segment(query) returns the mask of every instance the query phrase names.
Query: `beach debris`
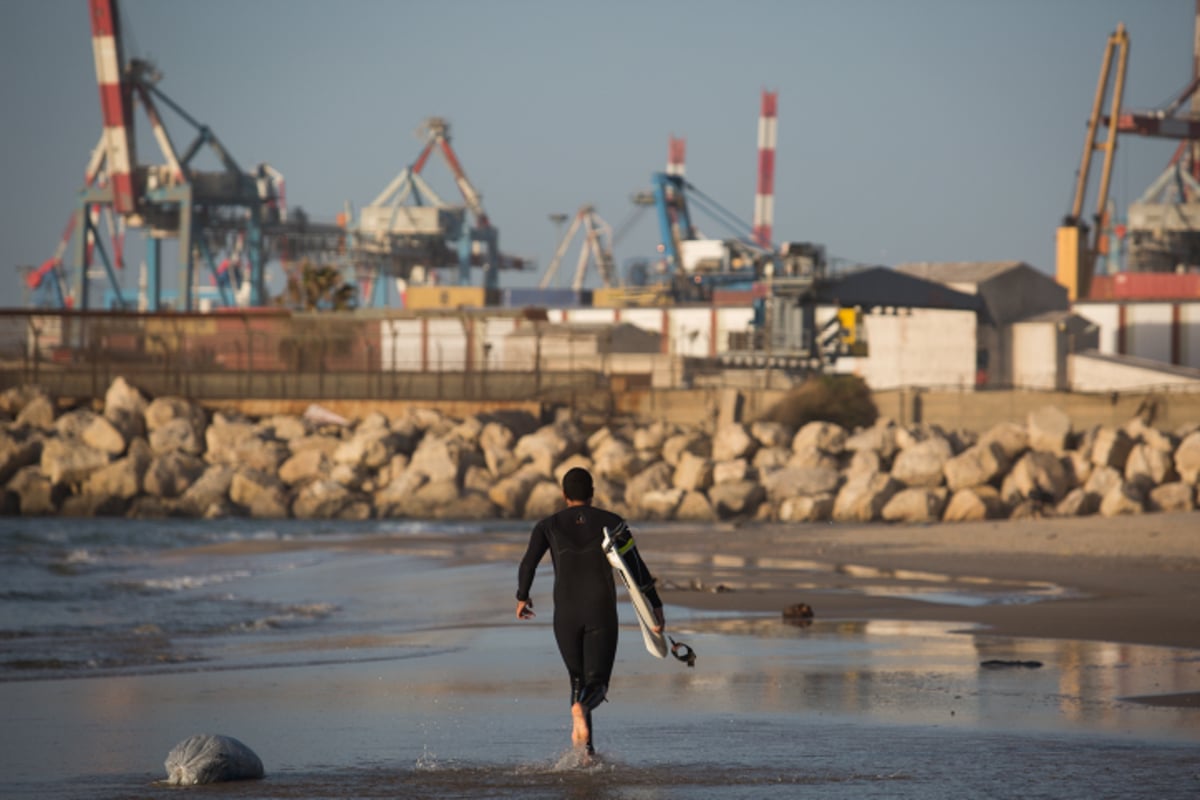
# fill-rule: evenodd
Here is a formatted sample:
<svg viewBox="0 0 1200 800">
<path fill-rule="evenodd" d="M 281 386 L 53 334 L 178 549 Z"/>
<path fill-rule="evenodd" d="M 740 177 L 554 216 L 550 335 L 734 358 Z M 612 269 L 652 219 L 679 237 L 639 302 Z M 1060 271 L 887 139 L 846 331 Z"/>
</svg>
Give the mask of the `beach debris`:
<svg viewBox="0 0 1200 800">
<path fill-rule="evenodd" d="M 1022 668 L 1035 669 L 1043 666 L 1042 662 L 1034 660 L 1017 660 L 991 659 L 980 662 L 980 666 L 987 669 L 1008 668 Z"/>
<path fill-rule="evenodd" d="M 263 764 L 258 756 L 247 746 L 233 737 L 215 734 L 196 734 L 182 741 L 170 751 L 164 763 L 167 773 L 167 783 L 171 785 L 195 785 L 262 778 L 264 774 Z"/>
<path fill-rule="evenodd" d="M 811 606 L 806 603 L 797 603 L 783 608 L 782 614 L 784 621 L 790 624 L 805 627 L 812 624 L 812 620 L 814 617 L 814 612 Z"/>
</svg>

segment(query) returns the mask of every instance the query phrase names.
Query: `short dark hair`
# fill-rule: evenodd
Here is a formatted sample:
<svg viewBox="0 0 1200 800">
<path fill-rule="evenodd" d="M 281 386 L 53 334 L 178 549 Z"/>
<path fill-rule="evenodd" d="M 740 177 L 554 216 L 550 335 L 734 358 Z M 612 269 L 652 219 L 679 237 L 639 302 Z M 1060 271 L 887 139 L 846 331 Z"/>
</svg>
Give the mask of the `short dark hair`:
<svg viewBox="0 0 1200 800">
<path fill-rule="evenodd" d="M 580 467 L 576 467 L 569 470 L 563 477 L 562 486 L 564 494 L 569 500 L 578 501 L 587 501 L 592 499 L 594 490 L 592 477 L 586 469 Z"/>
</svg>

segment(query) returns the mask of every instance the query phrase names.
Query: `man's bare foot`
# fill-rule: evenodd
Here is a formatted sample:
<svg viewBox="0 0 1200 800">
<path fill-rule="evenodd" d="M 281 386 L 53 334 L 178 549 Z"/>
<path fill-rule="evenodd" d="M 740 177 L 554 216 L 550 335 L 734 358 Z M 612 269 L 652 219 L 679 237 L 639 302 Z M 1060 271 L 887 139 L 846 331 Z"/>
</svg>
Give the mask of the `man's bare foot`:
<svg viewBox="0 0 1200 800">
<path fill-rule="evenodd" d="M 590 731 L 588 725 L 586 712 L 581 703 L 574 703 L 571 708 L 573 722 L 572 739 L 573 745 L 577 748 L 586 748 L 588 742 L 590 737 Z"/>
</svg>

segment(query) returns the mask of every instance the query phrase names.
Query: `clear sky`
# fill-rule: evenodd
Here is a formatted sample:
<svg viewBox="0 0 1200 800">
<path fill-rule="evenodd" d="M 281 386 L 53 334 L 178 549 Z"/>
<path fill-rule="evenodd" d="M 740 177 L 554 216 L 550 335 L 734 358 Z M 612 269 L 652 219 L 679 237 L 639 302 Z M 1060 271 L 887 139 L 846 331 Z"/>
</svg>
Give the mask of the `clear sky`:
<svg viewBox="0 0 1200 800">
<path fill-rule="evenodd" d="M 821 241 L 835 257 L 888 265 L 917 260 L 1023 260 L 1052 273 L 1054 230 L 1070 205 L 1104 45 L 1118 22 L 1125 22 L 1132 40 L 1125 106 L 1163 106 L 1191 77 L 1194 3 L 1189 0 L 693 0 L 683 1 L 468 0 L 124 0 L 127 54 L 151 58 L 165 76 L 159 88 L 214 130 L 245 168 L 266 161 L 286 175 L 289 204 L 330 223 L 346 201 L 366 205 L 420 150 L 416 129 L 430 115 L 450 119 L 454 144 L 499 233 L 503 251 L 549 263 L 558 235 L 547 215 L 591 203 L 617 228 L 633 210 L 628 198 L 664 167 L 669 134 L 687 137 L 687 177 L 708 195 L 749 222 L 755 193 L 757 116 L 762 88 L 779 90 L 775 239 Z M 0 307 L 22 304 L 17 264 L 39 264 L 54 251 L 101 127 L 86 0 L 5 0 L 0 6 L 0 80 L 3 180 L 0 196 Z M 1112 195 L 1120 207 L 1133 201 L 1166 165 L 1173 142 L 1127 138 L 1119 148 Z M 652 255 L 658 232 L 648 213 L 616 247 L 617 261 Z M 447 171 L 437 163 L 425 175 L 444 198 L 458 198 Z M 158 162 L 154 141 L 143 130 L 138 150 Z M 183 126 L 168 123 L 181 147 L 193 137 Z M 511 285 L 536 282 L 528 276 L 504 279 Z"/>
</svg>

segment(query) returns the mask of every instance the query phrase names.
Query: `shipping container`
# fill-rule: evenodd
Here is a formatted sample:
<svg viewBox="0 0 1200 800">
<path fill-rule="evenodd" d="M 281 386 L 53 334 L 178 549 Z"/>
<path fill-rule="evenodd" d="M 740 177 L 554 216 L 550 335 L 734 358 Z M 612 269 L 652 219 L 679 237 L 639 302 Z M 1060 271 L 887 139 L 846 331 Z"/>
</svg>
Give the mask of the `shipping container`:
<svg viewBox="0 0 1200 800">
<path fill-rule="evenodd" d="M 567 288 L 537 288 L 527 287 L 505 289 L 501 291 L 501 306 L 518 308 L 530 306 L 548 308 L 592 306 L 593 290 L 578 290 Z"/>
<path fill-rule="evenodd" d="M 1126 272 L 1113 275 L 1096 276 L 1092 279 L 1088 299 L 1095 300 L 1114 300 L 1119 299 L 1142 300 L 1171 300 L 1200 298 L 1200 273 L 1168 273 Z"/>
<path fill-rule="evenodd" d="M 435 286 L 410 286 L 405 290 L 403 300 L 405 308 L 411 310 L 453 309 L 467 307 L 499 306 L 500 291 L 477 286 Z"/>
<path fill-rule="evenodd" d="M 650 287 L 631 287 L 596 289 L 593 294 L 592 305 L 598 307 L 613 308 L 647 306 L 662 306 L 671 305 L 671 294 L 667 288 L 660 286 Z"/>
</svg>

